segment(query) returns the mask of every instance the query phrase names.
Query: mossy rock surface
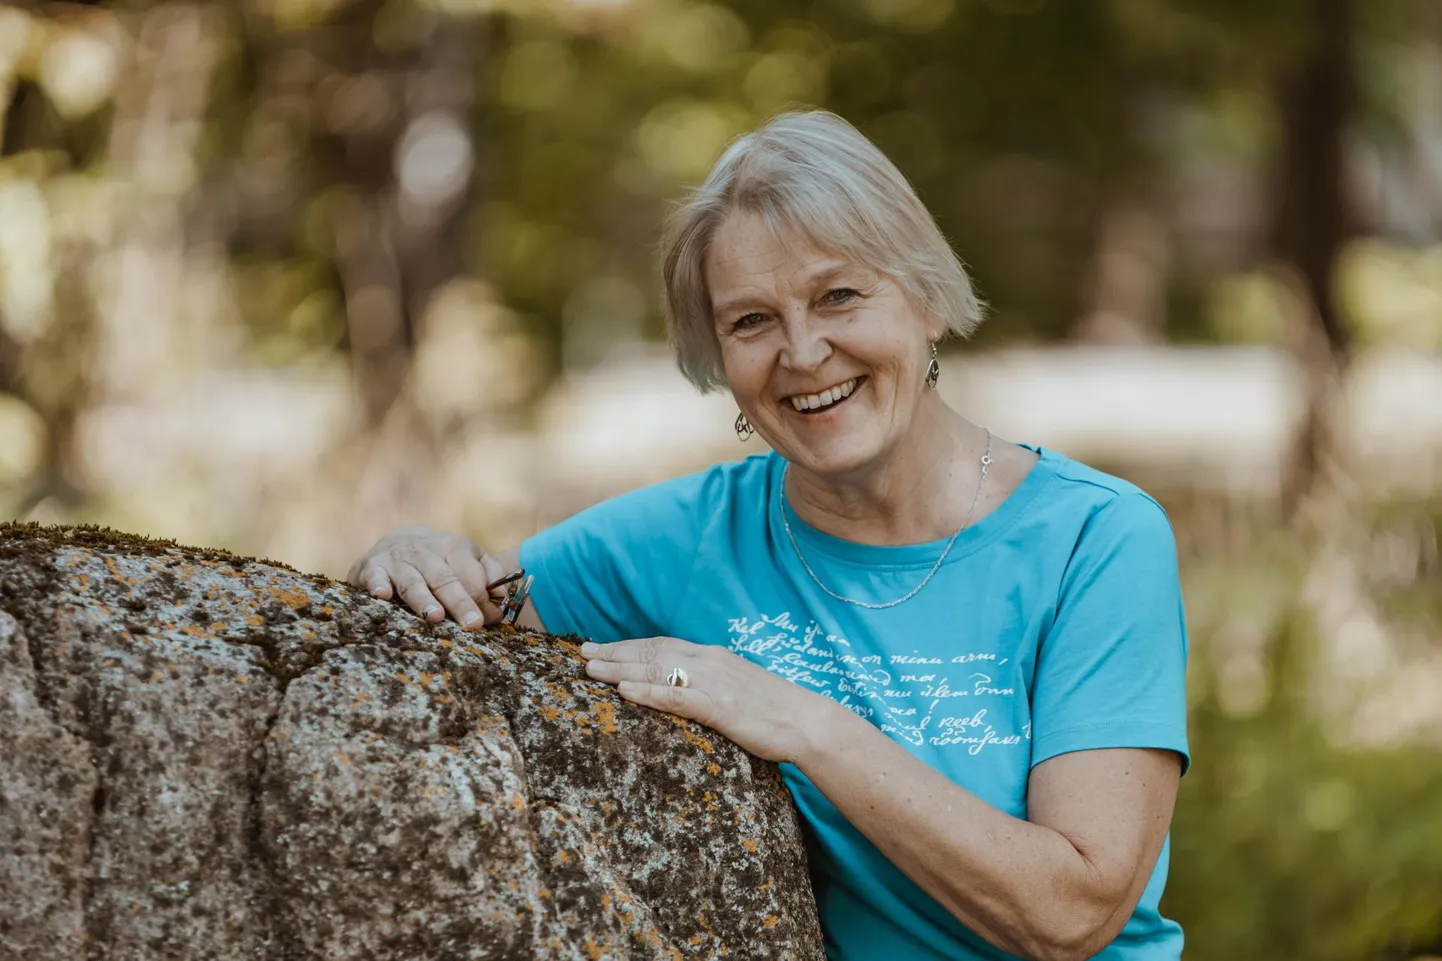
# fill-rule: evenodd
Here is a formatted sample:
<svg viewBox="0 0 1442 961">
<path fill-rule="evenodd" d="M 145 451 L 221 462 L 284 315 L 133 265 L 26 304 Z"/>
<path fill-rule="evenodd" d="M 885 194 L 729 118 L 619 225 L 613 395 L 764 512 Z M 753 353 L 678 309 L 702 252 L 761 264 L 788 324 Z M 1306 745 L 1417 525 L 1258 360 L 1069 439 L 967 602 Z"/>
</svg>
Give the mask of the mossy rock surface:
<svg viewBox="0 0 1442 961">
<path fill-rule="evenodd" d="M 775 769 L 703 727 L 626 703 L 584 675 L 575 640 L 503 628 L 478 633 L 428 623 L 346 585 L 259 561 L 96 529 L 4 525 L 0 538 L 0 959 L 226 959 L 823 958 L 796 813 Z"/>
</svg>

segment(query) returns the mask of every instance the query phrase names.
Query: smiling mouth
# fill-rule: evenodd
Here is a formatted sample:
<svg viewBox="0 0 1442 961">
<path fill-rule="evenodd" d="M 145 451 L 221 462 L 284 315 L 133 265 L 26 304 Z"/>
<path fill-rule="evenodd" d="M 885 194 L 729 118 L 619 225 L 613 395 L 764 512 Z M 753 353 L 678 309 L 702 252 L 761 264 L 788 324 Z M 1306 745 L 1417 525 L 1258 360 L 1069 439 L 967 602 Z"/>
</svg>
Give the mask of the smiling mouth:
<svg viewBox="0 0 1442 961">
<path fill-rule="evenodd" d="M 817 414 L 831 409 L 847 401 L 866 380 L 866 375 L 853 378 L 815 394 L 797 394 L 786 399 L 799 414 Z"/>
</svg>

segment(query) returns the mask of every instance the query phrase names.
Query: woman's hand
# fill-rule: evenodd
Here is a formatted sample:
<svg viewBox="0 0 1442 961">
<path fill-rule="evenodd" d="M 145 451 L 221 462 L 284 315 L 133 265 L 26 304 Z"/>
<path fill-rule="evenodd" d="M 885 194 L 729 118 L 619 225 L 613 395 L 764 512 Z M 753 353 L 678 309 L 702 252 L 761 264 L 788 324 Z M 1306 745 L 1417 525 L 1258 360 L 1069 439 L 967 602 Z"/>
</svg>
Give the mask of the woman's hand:
<svg viewBox="0 0 1442 961">
<path fill-rule="evenodd" d="M 346 580 L 381 599 L 390 599 L 396 592 L 413 611 L 430 622 L 443 620 L 447 614 L 463 627 L 477 629 L 501 620 L 501 610 L 487 593 L 487 585 L 507 574 L 503 559 L 490 556 L 468 538 L 419 526 L 401 528 L 385 536 L 353 565 Z"/>
<path fill-rule="evenodd" d="M 793 762 L 807 753 L 826 727 L 830 711 L 846 710 L 833 701 L 798 686 L 726 650 L 669 637 L 655 637 L 600 645 L 588 642 L 580 647 L 589 677 L 615 685 L 624 699 L 690 719 L 712 728 L 754 755 L 774 762 Z M 688 687 L 668 686 L 666 678 L 677 667 L 688 677 Z"/>
</svg>

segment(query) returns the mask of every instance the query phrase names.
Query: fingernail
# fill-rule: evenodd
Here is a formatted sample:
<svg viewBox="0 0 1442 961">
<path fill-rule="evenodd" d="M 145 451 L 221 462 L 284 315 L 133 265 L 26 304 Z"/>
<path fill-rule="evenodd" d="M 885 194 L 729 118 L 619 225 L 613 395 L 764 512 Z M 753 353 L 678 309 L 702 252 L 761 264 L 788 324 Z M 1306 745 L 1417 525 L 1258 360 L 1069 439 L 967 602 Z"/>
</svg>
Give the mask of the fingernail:
<svg viewBox="0 0 1442 961">
<path fill-rule="evenodd" d="M 589 641 L 583 643 L 580 648 L 580 652 L 584 655 L 589 654 L 596 654 L 599 650 L 599 645 Z"/>
<path fill-rule="evenodd" d="M 480 617 L 479 612 L 471 611 L 463 616 L 461 620 L 461 625 L 464 627 L 468 627 L 476 622 Z"/>
<path fill-rule="evenodd" d="M 427 619 L 440 610 L 440 607 L 436 605 L 426 607 L 422 614 L 422 617 Z"/>
</svg>

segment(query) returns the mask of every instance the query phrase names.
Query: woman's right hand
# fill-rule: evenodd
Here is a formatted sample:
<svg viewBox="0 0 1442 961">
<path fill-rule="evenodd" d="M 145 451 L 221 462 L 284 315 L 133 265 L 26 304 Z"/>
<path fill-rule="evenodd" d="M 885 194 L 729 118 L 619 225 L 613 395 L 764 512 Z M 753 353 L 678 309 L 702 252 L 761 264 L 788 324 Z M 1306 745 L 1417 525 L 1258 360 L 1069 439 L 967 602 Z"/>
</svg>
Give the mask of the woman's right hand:
<svg viewBox="0 0 1442 961">
<path fill-rule="evenodd" d="M 397 594 L 414 611 L 429 622 L 441 621 L 448 615 L 464 628 L 475 629 L 500 621 L 502 612 L 485 587 L 510 572 L 505 559 L 488 555 L 472 541 L 464 537 L 420 526 L 409 526 L 385 535 L 351 567 L 346 580 L 380 599 L 390 599 Z"/>
</svg>

